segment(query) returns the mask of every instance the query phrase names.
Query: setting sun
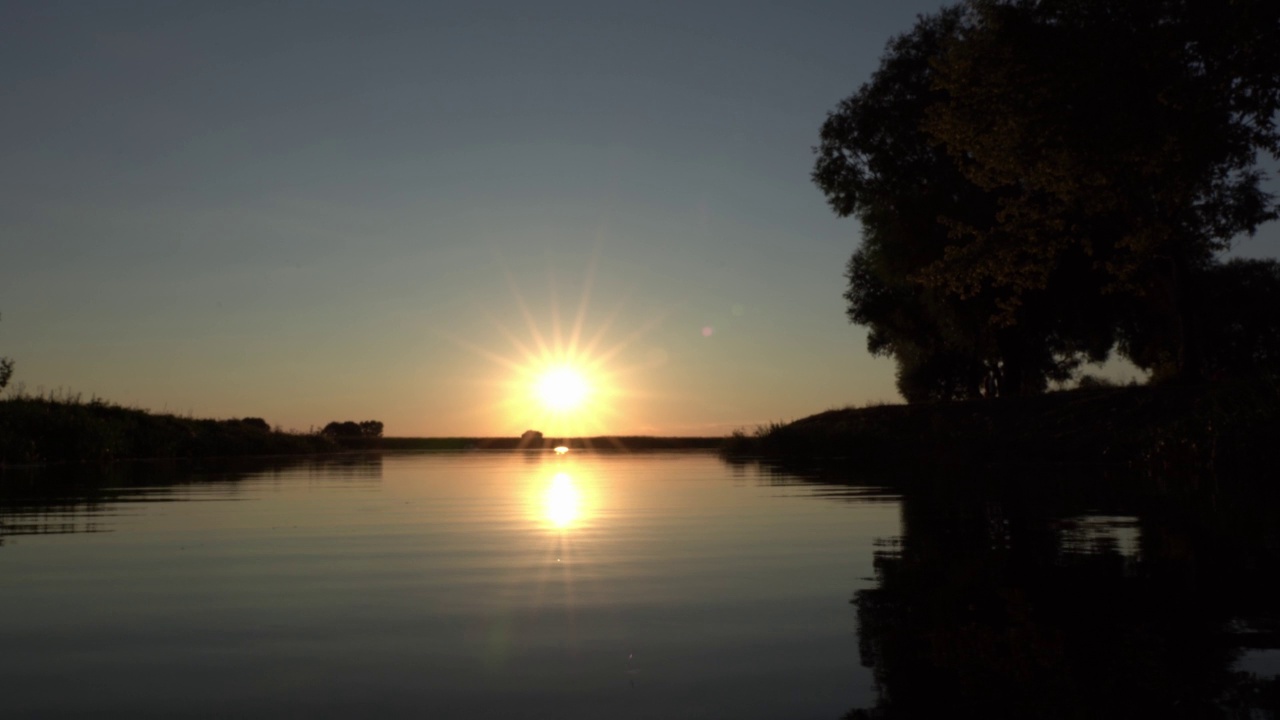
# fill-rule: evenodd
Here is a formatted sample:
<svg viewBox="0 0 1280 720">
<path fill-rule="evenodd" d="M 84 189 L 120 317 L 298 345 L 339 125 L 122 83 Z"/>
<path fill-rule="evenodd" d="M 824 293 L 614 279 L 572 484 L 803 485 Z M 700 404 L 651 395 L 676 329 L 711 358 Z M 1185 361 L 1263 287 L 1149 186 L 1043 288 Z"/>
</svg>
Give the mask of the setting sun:
<svg viewBox="0 0 1280 720">
<path fill-rule="evenodd" d="M 590 387 L 581 373 L 571 368 L 557 367 L 548 370 L 538 378 L 535 390 L 537 397 L 548 410 L 565 411 L 577 409 L 589 395 Z"/>
<path fill-rule="evenodd" d="M 475 344 L 461 338 L 455 340 L 501 367 L 490 383 L 494 400 L 491 411 L 505 431 L 518 433 L 523 429 L 535 430 L 549 437 L 584 438 L 609 432 L 619 422 L 637 423 L 633 399 L 644 396 L 636 374 L 655 366 L 651 354 L 639 363 L 629 347 L 662 319 L 660 315 L 652 317 L 648 323 L 627 323 L 628 333 L 610 340 L 610 330 L 616 327 L 620 307 L 607 314 L 590 307 L 591 270 L 587 272 L 576 311 L 568 318 L 563 316 L 554 294 L 550 306 L 535 312 L 512 282 L 514 311 L 490 314 L 495 328 L 511 347 L 505 351 Z M 522 318 L 525 328 L 509 327 L 503 316 Z"/>
</svg>

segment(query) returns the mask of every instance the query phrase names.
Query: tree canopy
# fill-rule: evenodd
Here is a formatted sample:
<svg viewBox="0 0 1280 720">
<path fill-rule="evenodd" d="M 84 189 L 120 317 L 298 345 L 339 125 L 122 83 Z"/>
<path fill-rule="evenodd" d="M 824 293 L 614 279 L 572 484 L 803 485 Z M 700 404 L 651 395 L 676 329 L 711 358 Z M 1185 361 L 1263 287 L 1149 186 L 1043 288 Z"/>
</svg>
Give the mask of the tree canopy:
<svg viewBox="0 0 1280 720">
<path fill-rule="evenodd" d="M 1277 204 L 1263 189 L 1257 153 L 1280 150 L 1274 119 L 1280 104 L 1280 4 L 1248 0 L 1230 4 L 1177 0 L 1117 4 L 1100 0 L 972 0 L 919 19 L 911 31 L 891 41 L 876 74 L 827 116 L 812 177 L 838 214 L 860 219 L 864 238 L 848 264 L 849 320 L 869 327 L 868 348 L 898 361 L 899 388 L 909 400 L 1036 392 L 1050 379 L 1062 379 L 1084 360 L 1103 360 L 1115 343 L 1141 365 L 1159 356 L 1177 375 L 1201 373 L 1199 314 L 1206 295 L 1195 288 L 1233 238 L 1277 217 Z"/>
</svg>

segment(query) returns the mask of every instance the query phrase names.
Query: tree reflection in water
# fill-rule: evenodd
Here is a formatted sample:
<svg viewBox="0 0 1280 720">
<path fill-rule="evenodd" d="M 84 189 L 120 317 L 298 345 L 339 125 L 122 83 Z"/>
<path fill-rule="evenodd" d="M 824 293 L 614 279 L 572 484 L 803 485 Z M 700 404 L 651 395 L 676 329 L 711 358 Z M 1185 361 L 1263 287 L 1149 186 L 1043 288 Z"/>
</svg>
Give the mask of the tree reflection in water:
<svg viewBox="0 0 1280 720">
<path fill-rule="evenodd" d="M 875 561 L 877 586 L 855 593 L 862 664 L 873 669 L 879 696 L 875 707 L 850 711 L 848 718 L 980 717 L 985 718 L 1071 718 L 1126 717 L 1256 718 L 1280 716 L 1280 682 L 1235 668 L 1244 648 L 1280 648 L 1276 630 L 1280 596 L 1272 587 L 1280 572 L 1276 531 L 1280 523 L 1273 491 L 1232 500 L 1216 486 L 1212 497 L 1192 492 L 1118 498 L 1112 488 L 1103 499 L 1085 492 L 1061 492 L 1072 485 L 1025 478 L 994 492 L 961 496 L 934 488 L 908 490 L 903 497 L 902 537 L 883 543 Z M 1038 487 L 1033 500 L 1026 488 Z"/>
</svg>

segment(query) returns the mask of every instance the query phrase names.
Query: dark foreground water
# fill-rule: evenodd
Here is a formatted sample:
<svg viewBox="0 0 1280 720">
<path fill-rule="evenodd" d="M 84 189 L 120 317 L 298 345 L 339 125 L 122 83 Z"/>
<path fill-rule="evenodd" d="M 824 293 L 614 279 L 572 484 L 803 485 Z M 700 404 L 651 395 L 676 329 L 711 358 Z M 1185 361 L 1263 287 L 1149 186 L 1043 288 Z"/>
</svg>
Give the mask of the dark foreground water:
<svg viewBox="0 0 1280 720">
<path fill-rule="evenodd" d="M 699 454 L 476 453 L 356 457 L 254 466 L 124 466 L 103 475 L 68 471 L 4 475 L 0 515 L 0 711 L 6 717 L 840 718 L 853 711 L 875 717 L 924 717 L 978 711 L 989 717 L 1265 717 L 1279 705 L 1275 578 L 1278 534 L 1267 512 L 1226 521 L 1193 508 L 1136 506 L 1129 498 L 1028 500 L 1026 495 L 958 498 L 917 490 L 902 493 L 864 478 L 798 476 Z"/>
</svg>

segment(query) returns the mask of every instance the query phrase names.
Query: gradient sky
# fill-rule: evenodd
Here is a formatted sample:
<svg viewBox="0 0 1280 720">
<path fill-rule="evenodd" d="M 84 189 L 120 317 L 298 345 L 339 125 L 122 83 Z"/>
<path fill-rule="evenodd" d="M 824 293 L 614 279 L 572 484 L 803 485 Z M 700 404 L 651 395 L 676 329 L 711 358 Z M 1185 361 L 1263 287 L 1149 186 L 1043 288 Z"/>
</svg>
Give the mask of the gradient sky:
<svg viewBox="0 0 1280 720">
<path fill-rule="evenodd" d="M 892 361 L 867 355 L 864 334 L 844 317 L 844 264 L 858 241 L 857 222 L 835 218 L 808 177 L 824 114 L 872 73 L 887 40 L 940 2 L 553 2 L 4 3 L 0 16 L 0 352 L 17 360 L 14 383 L 33 391 L 75 392 L 158 411 L 218 417 L 260 416 L 287 429 L 305 430 L 332 420 L 382 419 L 388 435 L 512 435 L 532 426 L 551 433 L 714 434 L 854 403 L 896 400 Z M 528 353 L 569 343 L 579 326 L 578 357 L 593 362 L 601 393 L 579 417 L 554 419 L 528 401 Z M 1280 234 L 1273 225 L 1239 246 L 1243 255 L 1276 256 Z"/>
</svg>

